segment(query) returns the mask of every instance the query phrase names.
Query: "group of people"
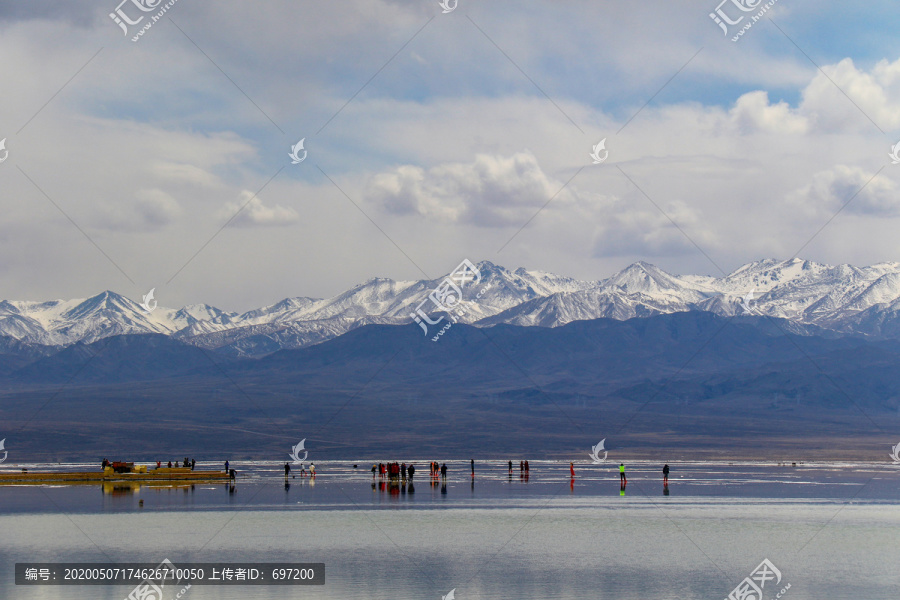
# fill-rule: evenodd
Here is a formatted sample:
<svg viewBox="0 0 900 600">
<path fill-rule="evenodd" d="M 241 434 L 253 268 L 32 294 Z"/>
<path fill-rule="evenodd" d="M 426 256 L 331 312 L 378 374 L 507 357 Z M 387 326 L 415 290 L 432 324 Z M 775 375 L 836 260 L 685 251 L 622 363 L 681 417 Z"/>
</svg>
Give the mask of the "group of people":
<svg viewBox="0 0 900 600">
<path fill-rule="evenodd" d="M 415 466 L 411 464 L 393 462 L 391 463 L 381 463 L 373 464 L 371 469 L 374 480 L 377 473 L 382 480 L 386 477 L 390 479 L 401 479 L 405 480 L 408 478 L 412 480 L 416 471 Z"/>
<path fill-rule="evenodd" d="M 196 463 L 195 459 L 191 458 L 185 457 L 182 462 L 182 467 L 187 468 L 194 469 Z M 179 467 L 179 461 L 176 459 L 174 462 L 174 469 Z M 173 462 L 169 461 L 167 464 L 167 468 L 173 468 Z M 161 461 L 157 461 L 157 468 L 161 468 L 162 464 Z"/>
<path fill-rule="evenodd" d="M 530 470 L 528 460 L 523 461 L 519 460 L 519 468 L 520 476 L 527 476 Z M 508 473 L 512 476 L 514 466 L 513 461 L 509 460 L 508 463 Z M 473 471 L 474 473 L 474 466 Z"/>
<path fill-rule="evenodd" d="M 377 474 L 381 478 L 412 480 L 416 471 L 414 464 L 392 462 L 390 463 L 378 463 L 372 465 L 371 470 L 374 480 Z M 446 479 L 448 470 L 446 463 L 441 464 L 436 461 L 429 462 L 430 477 L 434 479 L 439 478 Z M 472 473 L 474 477 L 474 460 L 471 461 Z"/>
<path fill-rule="evenodd" d="M 193 471 L 196 463 L 195 459 L 185 457 L 182 464 L 184 468 L 189 468 Z M 104 458 L 102 462 L 102 467 L 105 468 L 108 466 L 112 466 L 112 463 L 108 459 Z M 162 461 L 157 461 L 156 465 L 157 469 L 162 467 Z M 167 468 L 173 468 L 173 462 L 169 461 L 167 464 Z M 178 468 L 180 462 L 176 459 L 174 463 L 175 468 Z M 227 469 L 227 462 L 226 464 L 226 471 Z"/>
<path fill-rule="evenodd" d="M 401 480 L 412 480 L 416 471 L 414 464 L 391 462 L 373 464 L 371 468 L 373 480 L 378 476 L 382 479 Z M 442 464 L 432 460 L 429 464 L 430 475 L 432 479 L 446 479 L 448 470 L 446 463 Z M 528 460 L 519 461 L 520 478 L 528 478 L 530 469 Z M 627 480 L 624 463 L 620 463 L 619 468 L 621 486 L 624 488 L 627 484 Z M 662 470 L 664 487 L 668 488 L 669 465 L 665 464 Z M 291 467 L 289 463 L 284 464 L 285 479 L 290 475 Z M 513 475 L 514 464 L 512 460 L 508 460 L 508 474 Z M 310 464 L 309 476 L 314 478 L 316 473 L 314 464 Z M 471 474 L 474 479 L 475 473 L 475 461 L 470 460 Z M 185 458 L 184 466 L 189 466 L 193 469 L 194 461 Z M 574 464 L 570 462 L 570 475 L 574 479 L 575 475 Z M 306 471 L 301 463 L 301 477 L 306 476 Z M 229 469 L 229 464 L 226 460 L 225 467 L 227 472 Z M 106 458 L 103 465 L 107 464 Z"/>
<path fill-rule="evenodd" d="M 374 480 L 377 473 L 382 478 L 412 480 L 416 469 L 413 464 L 392 462 L 373 464 L 371 468 Z M 448 470 L 446 463 L 441 464 L 433 460 L 429 465 L 431 479 L 446 479 Z M 529 474 L 529 462 L 520 460 L 519 465 L 520 477 L 527 478 Z M 620 481 L 623 488 L 627 485 L 627 479 L 623 462 L 619 465 Z M 182 467 L 194 470 L 196 463 L 195 459 L 185 457 L 182 462 Z M 668 488 L 669 465 L 665 464 L 662 470 L 664 487 Z M 284 465 L 284 473 L 286 480 L 291 472 L 291 466 L 287 461 Z M 311 478 L 316 476 L 316 470 L 315 465 L 311 463 L 308 474 Z M 509 475 L 513 475 L 514 463 L 510 459 L 507 466 Z M 300 472 L 302 478 L 308 475 L 305 467 L 302 462 Z M 475 476 L 475 461 L 470 460 L 472 478 Z M 229 469 L 229 461 L 226 460 L 224 466 L 234 479 L 234 472 Z M 111 462 L 104 458 L 102 462 L 102 467 L 113 466 Z M 570 462 L 570 475 L 574 479 L 575 475 L 574 464 Z M 173 461 L 167 463 L 168 468 L 173 468 Z M 157 460 L 157 468 L 161 468 L 162 462 Z M 180 467 L 177 459 L 174 463 L 175 468 Z"/>
<path fill-rule="evenodd" d="M 414 464 L 392 462 L 372 464 L 371 470 L 374 480 L 377 474 L 381 478 L 398 479 L 412 479 L 415 472 Z M 430 477 L 435 478 L 440 477 L 446 480 L 447 472 L 447 465 L 432 461 L 429 465 Z M 520 477 L 528 477 L 530 470 L 529 461 L 520 459 L 519 466 Z M 627 484 L 627 480 L 624 463 L 619 464 L 620 480 L 623 486 Z M 665 464 L 662 470 L 665 486 L 668 486 L 669 465 Z M 513 475 L 514 465 L 513 460 L 508 460 L 508 474 Z M 471 474 L 473 478 L 475 474 L 475 461 L 470 459 Z M 570 463 L 570 470 L 571 478 L 575 477 L 574 463 Z"/>
<path fill-rule="evenodd" d="M 625 473 L 625 467 L 623 463 L 619 465 L 620 479 L 621 486 L 624 488 L 627 484 L 627 479 Z M 668 486 L 668 477 L 670 472 L 670 468 L 667 463 L 663 466 L 662 470 L 664 487 L 667 488 Z M 572 474 L 574 478 L 574 470 L 572 470 Z"/>
<path fill-rule="evenodd" d="M 627 484 L 627 478 L 625 472 L 625 467 L 624 463 L 620 463 L 619 468 L 621 486 L 624 488 Z M 663 476 L 664 487 L 668 487 L 668 478 L 670 471 L 669 465 L 665 463 L 662 470 Z M 574 463 L 570 462 L 570 474 L 573 480 L 575 476 Z M 510 473 L 512 472 L 512 464 L 510 461 L 509 465 Z M 524 467 L 527 472 L 527 460 Z"/>
<path fill-rule="evenodd" d="M 310 465 L 309 471 L 307 474 L 304 463 L 301 463 L 300 473 L 301 477 L 306 477 L 307 475 L 312 478 L 316 478 L 316 467 L 312 462 Z M 291 466 L 289 462 L 285 462 L 284 467 L 284 476 L 286 480 L 289 476 L 291 471 Z M 228 465 L 226 464 L 226 470 Z"/>
</svg>

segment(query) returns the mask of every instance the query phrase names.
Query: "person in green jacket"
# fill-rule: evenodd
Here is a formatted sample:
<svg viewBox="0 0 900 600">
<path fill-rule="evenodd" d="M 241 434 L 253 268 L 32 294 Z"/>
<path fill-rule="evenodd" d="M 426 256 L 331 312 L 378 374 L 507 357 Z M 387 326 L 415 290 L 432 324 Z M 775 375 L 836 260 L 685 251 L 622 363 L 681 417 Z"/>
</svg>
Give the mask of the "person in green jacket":
<svg viewBox="0 0 900 600">
<path fill-rule="evenodd" d="M 622 485 L 628 484 L 627 483 L 627 479 L 625 473 L 625 467 L 623 463 L 619 465 L 620 477 L 620 481 Z"/>
</svg>

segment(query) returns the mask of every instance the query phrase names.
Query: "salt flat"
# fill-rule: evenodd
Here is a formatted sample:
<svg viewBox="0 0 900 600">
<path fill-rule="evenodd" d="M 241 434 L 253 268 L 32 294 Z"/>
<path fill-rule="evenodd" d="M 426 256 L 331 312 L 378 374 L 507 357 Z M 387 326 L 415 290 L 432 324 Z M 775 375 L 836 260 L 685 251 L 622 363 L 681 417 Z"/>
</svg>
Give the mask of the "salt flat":
<svg viewBox="0 0 900 600">
<path fill-rule="evenodd" d="M 412 488 L 372 477 L 365 464 L 318 463 L 315 481 L 295 475 L 285 483 L 280 463 L 237 464 L 241 474 L 235 487 L 216 485 L 103 489 L 98 486 L 0 487 L 1 564 L 10 571 L 15 561 L 143 562 L 288 561 L 326 563 L 326 585 L 297 588 L 192 586 L 190 598 L 439 598 L 455 588 L 455 598 L 662 598 L 692 599 L 724 598 L 766 558 L 778 569 L 782 579 L 763 588 L 767 599 L 791 583 L 782 598 L 895 598 L 897 586 L 896 566 L 900 560 L 900 470 L 889 464 L 820 464 L 789 467 L 758 463 L 673 463 L 667 496 L 656 463 L 627 464 L 628 483 L 623 495 L 615 464 L 577 465 L 574 484 L 568 476 L 568 464 L 533 460 L 527 482 L 515 467 L 512 478 L 501 463 L 477 463 L 474 483 L 465 462 L 450 462 L 447 483 L 418 476 L 427 465 L 421 461 Z M 14 587 L 11 577 L 4 577 L 0 595 L 13 598 L 125 598 L 130 586 Z"/>
</svg>

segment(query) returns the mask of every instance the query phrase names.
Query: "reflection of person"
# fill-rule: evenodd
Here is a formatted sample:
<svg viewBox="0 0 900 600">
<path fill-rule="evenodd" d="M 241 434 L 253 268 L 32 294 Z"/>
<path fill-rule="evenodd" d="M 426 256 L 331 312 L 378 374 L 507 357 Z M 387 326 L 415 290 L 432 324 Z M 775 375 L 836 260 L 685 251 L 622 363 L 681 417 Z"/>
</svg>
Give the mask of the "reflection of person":
<svg viewBox="0 0 900 600">
<path fill-rule="evenodd" d="M 662 471 L 664 476 L 664 485 L 667 486 L 668 482 L 668 477 L 670 469 L 668 465 L 669 464 L 665 464 Z"/>
<path fill-rule="evenodd" d="M 620 481 L 623 485 L 627 484 L 627 479 L 625 473 L 625 467 L 623 463 L 619 465 L 620 477 Z"/>
</svg>

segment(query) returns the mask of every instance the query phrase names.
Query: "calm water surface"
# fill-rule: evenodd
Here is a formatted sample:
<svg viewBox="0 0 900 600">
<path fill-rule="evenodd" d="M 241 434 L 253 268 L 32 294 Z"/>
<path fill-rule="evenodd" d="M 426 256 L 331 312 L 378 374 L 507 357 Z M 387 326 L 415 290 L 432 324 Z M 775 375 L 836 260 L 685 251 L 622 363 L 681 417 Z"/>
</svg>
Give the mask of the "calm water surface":
<svg viewBox="0 0 900 600">
<path fill-rule="evenodd" d="M 419 462 L 413 485 L 392 485 L 370 475 L 371 463 L 319 462 L 315 481 L 295 475 L 285 483 L 281 463 L 236 463 L 239 474 L 236 485 L 152 486 L 144 485 L 0 486 L 0 598 L 124 599 L 134 586 L 25 587 L 13 585 L 14 562 L 174 562 L 324 562 L 327 584 L 314 587 L 194 586 L 181 597 L 189 599 L 224 598 L 440 598 L 455 588 L 455 598 L 596 598 L 723 599 L 766 557 L 782 572 L 780 584 L 767 583 L 763 597 L 769 600 L 790 582 L 785 599 L 857 598 L 866 599 L 897 598 L 900 580 L 900 469 L 891 465 L 860 464 L 777 466 L 770 464 L 673 463 L 668 490 L 662 486 L 661 464 L 628 463 L 628 486 L 621 490 L 616 464 L 578 465 L 572 482 L 567 464 L 534 460 L 527 480 L 499 463 L 477 464 L 474 482 L 467 462 L 450 462 L 447 483 L 429 480 L 426 462 Z M 29 470 L 95 468 L 87 465 L 29 465 Z M 26 465 L 3 465 L 6 472 Z"/>
</svg>

